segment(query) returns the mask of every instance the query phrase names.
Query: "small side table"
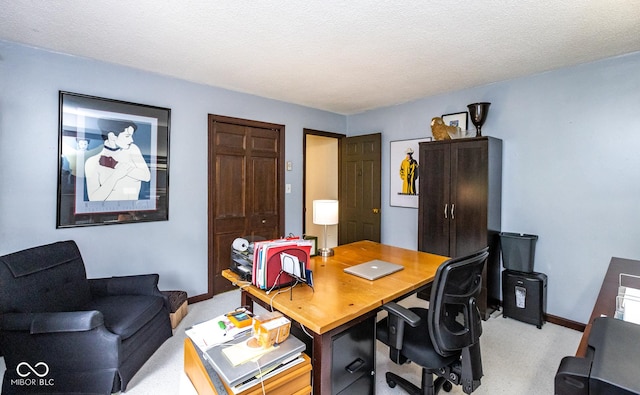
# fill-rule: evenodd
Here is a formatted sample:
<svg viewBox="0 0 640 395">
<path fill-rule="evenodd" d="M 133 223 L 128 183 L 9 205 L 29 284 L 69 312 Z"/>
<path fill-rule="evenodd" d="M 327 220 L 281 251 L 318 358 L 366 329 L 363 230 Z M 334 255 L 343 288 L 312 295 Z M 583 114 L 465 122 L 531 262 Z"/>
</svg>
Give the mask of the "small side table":
<svg viewBox="0 0 640 395">
<path fill-rule="evenodd" d="M 264 385 L 265 393 L 269 395 L 310 395 L 312 391 L 311 382 L 311 375 L 312 367 L 309 357 L 303 353 L 304 362 L 294 366 L 293 367 L 265 380 Z M 221 394 L 217 392 L 212 381 L 211 374 L 216 374 L 212 367 L 204 359 L 199 351 L 188 336 L 184 341 L 184 370 L 187 375 L 194 386 L 199 395 L 224 395 L 233 393 L 229 387 L 223 382 L 227 393 Z M 262 395 L 262 385 L 256 385 L 241 392 L 237 395 Z"/>
<path fill-rule="evenodd" d="M 162 291 L 163 294 L 168 297 L 170 305 L 170 318 L 172 329 L 175 329 L 182 319 L 186 316 L 188 312 L 188 308 L 187 293 L 184 291 Z"/>
</svg>

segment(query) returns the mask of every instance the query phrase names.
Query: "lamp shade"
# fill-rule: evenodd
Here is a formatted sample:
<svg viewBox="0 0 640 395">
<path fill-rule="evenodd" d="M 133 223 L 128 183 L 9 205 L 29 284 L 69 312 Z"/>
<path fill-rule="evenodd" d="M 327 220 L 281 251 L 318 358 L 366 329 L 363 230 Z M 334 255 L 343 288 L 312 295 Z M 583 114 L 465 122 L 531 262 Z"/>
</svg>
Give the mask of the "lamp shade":
<svg viewBox="0 0 640 395">
<path fill-rule="evenodd" d="M 320 225 L 334 225 L 339 223 L 339 205 L 338 200 L 313 200 L 313 223 Z"/>
</svg>

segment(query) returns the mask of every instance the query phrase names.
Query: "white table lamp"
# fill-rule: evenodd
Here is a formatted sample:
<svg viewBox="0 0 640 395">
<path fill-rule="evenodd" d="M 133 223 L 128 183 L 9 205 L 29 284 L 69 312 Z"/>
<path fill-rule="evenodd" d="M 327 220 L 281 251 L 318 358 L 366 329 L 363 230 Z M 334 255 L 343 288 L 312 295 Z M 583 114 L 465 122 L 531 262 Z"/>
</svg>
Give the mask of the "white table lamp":
<svg viewBox="0 0 640 395">
<path fill-rule="evenodd" d="M 334 253 L 333 249 L 327 247 L 327 225 L 335 225 L 339 223 L 339 205 L 338 200 L 313 200 L 313 223 L 319 225 L 324 225 L 324 247 L 318 250 L 318 254 L 324 257 L 333 256 Z"/>
</svg>

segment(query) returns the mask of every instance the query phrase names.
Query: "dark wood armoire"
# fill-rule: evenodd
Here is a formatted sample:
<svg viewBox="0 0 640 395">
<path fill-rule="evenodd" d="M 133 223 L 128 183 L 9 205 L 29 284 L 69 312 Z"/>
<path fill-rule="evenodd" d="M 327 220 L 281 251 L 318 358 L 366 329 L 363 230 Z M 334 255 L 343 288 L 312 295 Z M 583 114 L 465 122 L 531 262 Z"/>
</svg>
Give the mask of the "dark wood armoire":
<svg viewBox="0 0 640 395">
<path fill-rule="evenodd" d="M 468 254 L 486 246 L 490 246 L 490 254 L 483 275 L 483 289 L 478 303 L 483 319 L 487 319 L 500 301 L 500 279 L 499 234 L 501 228 L 502 140 L 491 137 L 478 137 L 420 143 L 419 162 L 419 203 L 418 250 L 451 257 L 456 257 Z M 421 298 L 429 299 L 429 290 L 418 293 Z"/>
</svg>

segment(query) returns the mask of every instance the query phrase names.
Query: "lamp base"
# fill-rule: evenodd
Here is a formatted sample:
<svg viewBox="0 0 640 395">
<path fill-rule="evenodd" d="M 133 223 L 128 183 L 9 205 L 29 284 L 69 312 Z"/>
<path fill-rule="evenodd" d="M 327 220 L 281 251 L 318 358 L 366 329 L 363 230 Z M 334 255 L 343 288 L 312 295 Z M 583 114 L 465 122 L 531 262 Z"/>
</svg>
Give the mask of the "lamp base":
<svg viewBox="0 0 640 395">
<path fill-rule="evenodd" d="M 317 252 L 319 256 L 326 257 L 333 256 L 334 254 L 334 253 L 333 249 L 324 247 L 326 248 L 320 248 Z"/>
</svg>

